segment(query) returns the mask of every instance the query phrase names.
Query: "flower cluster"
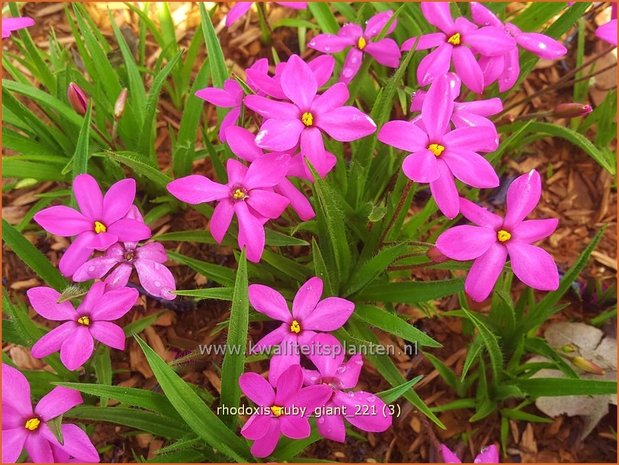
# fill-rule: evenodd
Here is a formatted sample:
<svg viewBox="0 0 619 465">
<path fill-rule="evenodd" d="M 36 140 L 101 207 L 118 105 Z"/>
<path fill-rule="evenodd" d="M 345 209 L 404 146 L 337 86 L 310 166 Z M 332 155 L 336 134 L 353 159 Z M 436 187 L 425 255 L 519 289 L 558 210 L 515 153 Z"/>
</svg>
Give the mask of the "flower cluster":
<svg viewBox="0 0 619 465">
<path fill-rule="evenodd" d="M 294 299 L 291 312 L 283 296 L 275 290 L 263 285 L 253 284 L 249 286 L 249 299 L 255 310 L 283 323 L 277 329 L 263 337 L 254 348 L 255 353 L 276 348 L 277 355 L 271 356 L 268 381 L 256 373 L 244 373 L 238 381 L 245 395 L 261 408 L 244 425 L 241 432 L 244 437 L 254 441 L 251 451 L 256 457 L 267 457 L 273 452 L 281 435 L 294 439 L 306 438 L 312 433 L 308 417 L 315 416 L 318 431 L 323 437 L 344 443 L 346 434 L 344 419 L 363 431 L 382 432 L 391 426 L 392 419 L 390 411 L 383 401 L 373 394 L 362 391 L 351 391 L 356 387 L 363 362 L 358 353 L 345 362 L 344 348 L 336 338 L 328 333 L 343 326 L 354 310 L 354 304 L 346 299 L 331 297 L 321 300 L 324 285 L 320 278 L 314 277 L 301 286 Z M 316 370 L 301 368 L 301 354 L 305 354 Z"/>
</svg>

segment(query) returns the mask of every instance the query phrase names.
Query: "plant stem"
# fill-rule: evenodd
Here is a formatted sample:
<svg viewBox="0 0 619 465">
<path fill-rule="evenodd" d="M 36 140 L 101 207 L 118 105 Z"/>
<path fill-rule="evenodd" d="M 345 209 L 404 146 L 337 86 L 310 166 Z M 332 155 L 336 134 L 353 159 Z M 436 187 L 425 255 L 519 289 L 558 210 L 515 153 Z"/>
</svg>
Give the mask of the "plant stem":
<svg viewBox="0 0 619 465">
<path fill-rule="evenodd" d="M 391 229 L 394 225 L 403 208 L 409 193 L 412 188 L 412 182 L 408 181 L 405 185 L 399 200 L 398 204 L 390 221 L 386 228 L 383 232 L 380 238 L 379 243 L 379 247 L 383 244 L 387 236 Z"/>
</svg>

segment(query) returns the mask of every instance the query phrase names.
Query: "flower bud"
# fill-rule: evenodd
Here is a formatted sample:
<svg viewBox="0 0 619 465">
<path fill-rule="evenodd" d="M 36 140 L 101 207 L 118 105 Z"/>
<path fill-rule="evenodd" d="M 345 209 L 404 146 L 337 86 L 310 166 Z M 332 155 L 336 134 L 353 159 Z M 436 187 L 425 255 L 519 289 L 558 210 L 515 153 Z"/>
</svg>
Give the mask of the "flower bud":
<svg viewBox="0 0 619 465">
<path fill-rule="evenodd" d="M 604 369 L 591 361 L 579 356 L 572 358 L 572 363 L 579 368 L 586 372 L 599 375 L 604 375 L 605 373 Z"/>
<path fill-rule="evenodd" d="M 86 113 L 88 106 L 88 99 L 86 95 L 83 91 L 78 85 L 73 82 L 70 82 L 67 91 L 67 97 L 69 102 L 72 107 L 78 114 L 83 115 Z"/>
<path fill-rule="evenodd" d="M 441 263 L 449 260 L 449 258 L 439 251 L 440 250 L 436 247 L 433 247 L 427 251 L 427 256 L 433 263 Z"/>
<path fill-rule="evenodd" d="M 553 111 L 553 116 L 561 118 L 569 118 L 582 117 L 587 115 L 592 112 L 592 108 L 589 104 L 575 103 L 561 103 L 556 105 Z"/>
<path fill-rule="evenodd" d="M 127 99 L 128 95 L 128 88 L 123 88 L 118 97 L 114 105 L 114 117 L 116 120 L 120 119 L 124 112 Z"/>
</svg>

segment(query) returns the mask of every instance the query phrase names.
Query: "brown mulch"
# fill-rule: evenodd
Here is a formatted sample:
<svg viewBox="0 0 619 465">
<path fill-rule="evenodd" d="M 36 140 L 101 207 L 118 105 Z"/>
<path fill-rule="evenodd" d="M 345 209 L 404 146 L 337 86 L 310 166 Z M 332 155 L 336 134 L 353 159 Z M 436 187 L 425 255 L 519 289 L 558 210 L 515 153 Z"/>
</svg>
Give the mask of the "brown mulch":
<svg viewBox="0 0 619 465">
<path fill-rule="evenodd" d="M 548 138 L 506 156 L 505 180 L 536 167 L 544 175 L 544 194 L 536 215 L 561 218 L 559 228 L 544 245 L 551 251 L 562 271 L 566 271 L 601 226 L 609 226 L 580 280 L 596 279 L 606 286 L 616 285 L 616 234 L 617 212 L 616 181 L 587 156 L 566 142 Z M 471 410 L 457 410 L 437 414 L 448 429 L 444 431 L 435 428 L 429 433 L 427 420 L 407 403 L 400 400 L 402 411 L 391 429 L 382 434 L 364 433 L 367 441 L 349 437 L 345 445 L 323 440 L 309 447 L 303 456 L 347 462 L 415 462 L 440 461 L 431 445 L 436 437 L 454 448 L 467 461 L 484 445 L 500 440 L 498 412 L 477 423 L 470 423 Z M 510 421 L 508 462 L 616 462 L 616 406 L 611 411 L 584 441 L 578 440 L 584 424 L 580 418 L 558 417 L 550 425 Z M 142 334 L 151 346 L 164 360 L 172 361 L 194 350 L 198 344 L 225 343 L 225 332 L 213 333 L 217 325 L 228 317 L 228 304 L 216 301 L 195 302 L 180 298 L 170 304 L 142 296 L 139 305 L 121 322 L 125 324 L 157 312 L 163 312 L 155 324 Z M 399 306 L 397 310 L 444 346 L 431 352 L 460 374 L 471 337 L 463 335 L 461 321 L 455 318 L 429 318 L 418 308 Z M 228 31 L 216 22 L 226 57 L 237 74 L 259 57 L 268 57 L 271 50 L 260 43 L 260 32 L 255 15 L 249 15 Z M 151 458 L 164 443 L 147 434 L 133 435 L 124 427 L 98 423 L 93 438 L 98 446 L 110 446 L 102 456 L 104 462 L 124 462 L 133 460 L 133 452 Z M 431 408 L 458 399 L 422 354 L 395 356 L 396 364 L 407 378 L 424 374 L 423 380 L 414 389 Z M 146 389 L 160 390 L 142 352 L 134 341 L 130 341 L 126 352 L 112 351 L 115 384 Z M 53 25 L 59 37 L 71 44 L 70 31 L 60 5 L 28 3 L 24 11 L 38 20 L 31 32 L 41 46 L 46 46 L 48 28 Z M 200 385 L 216 397 L 220 389 L 219 374 L 222 356 L 218 355 L 193 360 L 183 365 L 180 371 L 186 381 Z M 13 253 L 4 248 L 2 277 L 13 298 L 25 301 L 25 290 L 40 283 Z M 3 218 L 15 225 L 37 199 L 35 194 L 49 190 L 54 184 L 43 183 L 33 188 L 20 189 L 3 194 Z M 161 106 L 157 145 L 161 167 L 168 167 L 170 146 L 167 124 L 177 125 L 182 112 L 165 99 Z M 193 258 L 234 266 L 232 251 L 203 244 L 165 244 Z M 191 209 L 159 220 L 153 227 L 154 234 L 170 230 L 205 229 L 208 220 Z M 570 305 L 552 319 L 587 322 L 604 309 L 588 300 L 580 300 L 573 291 L 566 300 Z M 197 5 L 171 4 L 175 18 L 184 18 L 177 31 L 181 44 L 187 45 L 199 20 Z M 560 102 L 571 101 L 572 88 L 568 88 L 533 99 L 528 108 L 519 107 L 510 113 L 511 117 L 545 110 Z M 557 67 L 542 63 L 513 100 L 518 100 L 558 79 Z M 55 263 L 68 244 L 66 239 L 30 232 L 26 236 Z M 180 265 L 171 265 L 181 290 L 211 285 L 205 278 Z M 366 363 L 358 388 L 377 392 L 390 387 L 373 368 Z M 41 367 L 23 348 L 4 346 L 20 367 Z M 275 32 L 276 49 L 296 49 L 295 35 L 283 28 Z M 106 9 L 88 5 L 93 17 L 105 33 L 110 31 Z M 599 103 L 609 85 L 598 78 L 589 93 L 592 103 Z M 118 24 L 135 19 L 119 3 L 114 8 Z M 254 343 L 270 327 L 255 323 L 249 328 Z M 289 9 L 273 8 L 270 19 L 290 15 Z M 458 308 L 455 299 L 447 299 L 439 305 L 441 310 Z M 249 370 L 264 372 L 266 363 L 255 362 L 248 365 Z M 488 191 L 481 200 L 491 203 L 502 194 Z M 214 108 L 207 105 L 205 109 L 206 120 L 215 121 Z M 147 49 L 155 56 L 158 49 L 151 43 Z M 414 272 L 412 278 L 428 278 L 426 274 Z M 207 171 L 210 167 L 200 164 L 195 171 Z M 403 340 L 385 341 L 402 347 Z M 480 311 L 488 311 L 487 304 L 475 307 Z M 596 42 L 592 41 L 590 54 L 595 53 Z M 540 414 L 532 405 L 527 411 Z M 467 444 L 459 444 L 462 437 L 468 438 Z M 413 204 L 412 213 L 422 206 Z"/>
</svg>

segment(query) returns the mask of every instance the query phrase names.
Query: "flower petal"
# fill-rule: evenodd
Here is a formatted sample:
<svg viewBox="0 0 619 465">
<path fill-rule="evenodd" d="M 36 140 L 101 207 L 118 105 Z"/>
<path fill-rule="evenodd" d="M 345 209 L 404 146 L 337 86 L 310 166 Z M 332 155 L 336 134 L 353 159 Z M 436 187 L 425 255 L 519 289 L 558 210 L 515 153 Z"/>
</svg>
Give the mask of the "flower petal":
<svg viewBox="0 0 619 465">
<path fill-rule="evenodd" d="M 167 185 L 167 189 L 173 196 L 182 201 L 191 204 L 198 204 L 226 198 L 229 194 L 229 188 L 225 185 L 213 181 L 206 177 L 199 175 L 191 175 L 174 180 Z"/>
<path fill-rule="evenodd" d="M 93 252 L 92 248 L 88 247 L 95 236 L 95 232 L 88 231 L 78 235 L 65 252 L 60 259 L 58 266 L 63 276 L 71 276 L 82 264 L 86 262 Z"/>
<path fill-rule="evenodd" d="M 499 455 L 498 448 L 493 444 L 489 446 L 482 449 L 479 454 L 475 458 L 473 463 L 499 464 Z"/>
<path fill-rule="evenodd" d="M 316 78 L 307 64 L 297 55 L 292 55 L 288 60 L 282 74 L 280 83 L 283 91 L 286 96 L 303 111 L 308 111 L 317 91 L 317 85 Z"/>
<path fill-rule="evenodd" d="M 617 46 L 617 19 L 612 19 L 612 20 L 603 25 L 598 27 L 595 32 L 596 37 L 606 41 L 612 45 Z"/>
<path fill-rule="evenodd" d="M 476 52 L 486 56 L 499 56 L 504 54 L 516 47 L 516 42 L 512 36 L 506 32 L 505 27 L 486 26 L 478 29 L 467 32 L 464 37 L 464 42 L 471 47 Z"/>
<path fill-rule="evenodd" d="M 311 428 L 308 419 L 304 417 L 287 415 L 280 418 L 280 429 L 282 434 L 287 437 L 293 439 L 303 439 L 309 437 L 311 433 Z"/>
<path fill-rule="evenodd" d="M 446 42 L 447 36 L 442 32 L 431 33 L 422 35 L 418 37 L 412 37 L 408 39 L 402 44 L 401 49 L 403 51 L 408 51 L 413 49 L 417 51 L 426 50 L 432 48 L 438 47 Z"/>
<path fill-rule="evenodd" d="M 346 407 L 346 420 L 356 427 L 364 431 L 371 432 L 382 432 L 387 430 L 392 424 L 392 416 L 389 410 L 381 399 L 375 395 L 364 391 L 346 392 L 337 391 L 333 397 L 333 403 L 338 406 Z"/>
<path fill-rule="evenodd" d="M 291 207 L 297 214 L 302 221 L 307 221 L 315 217 L 315 212 L 310 202 L 303 192 L 296 187 L 292 182 L 285 178 L 279 185 L 275 187 L 275 191 L 288 199 Z"/>
<path fill-rule="evenodd" d="M 536 170 L 532 170 L 528 173 L 520 176 L 513 181 L 508 188 L 506 200 L 506 212 L 504 226 L 509 229 L 513 228 L 531 213 L 538 203 L 541 197 L 541 179 L 539 174 Z"/>
<path fill-rule="evenodd" d="M 168 259 L 167 254 L 164 247 L 161 243 L 156 242 L 152 242 L 143 245 L 135 249 L 135 254 L 136 258 L 141 259 L 145 259 L 153 261 L 160 263 L 165 263 Z"/>
<path fill-rule="evenodd" d="M 62 362 L 69 370 L 74 371 L 84 364 L 91 357 L 94 347 L 94 341 L 88 329 L 84 326 L 77 326 L 72 337 L 65 340 L 62 345 L 60 351 L 60 357 Z"/>
<path fill-rule="evenodd" d="M 439 77 L 433 81 L 431 86 L 424 99 L 421 112 L 423 122 L 428 134 L 429 139 L 433 141 L 440 141 L 447 131 L 454 108 L 454 98 L 452 95 L 451 83 L 448 75 Z"/>
<path fill-rule="evenodd" d="M 308 65 L 312 71 L 316 79 L 319 88 L 326 84 L 332 76 L 336 61 L 332 56 L 326 55 L 321 55 L 309 61 Z"/>
<path fill-rule="evenodd" d="M 453 48 L 453 61 L 456 72 L 466 86 L 474 92 L 478 94 L 483 93 L 484 87 L 484 76 L 480 66 L 472 52 L 469 48 L 460 46 Z"/>
<path fill-rule="evenodd" d="M 251 305 L 259 312 L 275 320 L 282 321 L 288 324 L 291 322 L 292 318 L 286 302 L 283 296 L 276 290 L 267 286 L 258 284 L 251 284 L 248 288 L 248 295 Z"/>
<path fill-rule="evenodd" d="M 292 149 L 299 143 L 299 139 L 305 128 L 304 124 L 297 118 L 295 119 L 268 119 L 262 125 L 255 139 L 256 144 L 261 148 L 274 151 L 284 151 Z"/>
<path fill-rule="evenodd" d="M 11 17 L 7 18 L 2 18 L 2 38 L 8 38 L 12 32 L 29 27 L 34 25 L 35 23 L 33 19 L 29 17 Z"/>
<path fill-rule="evenodd" d="M 17 369 L 2 362 L 2 402 L 13 408 L 15 412 L 25 417 L 32 414 L 32 408 L 30 396 L 30 386 L 25 376 Z M 3 420 L 6 418 L 3 415 Z"/>
<path fill-rule="evenodd" d="M 469 272 L 465 281 L 465 291 L 475 302 L 480 302 L 486 299 L 490 294 L 505 264 L 507 253 L 507 249 L 499 243 L 495 243 L 489 248 L 487 252 L 475 260 Z"/>
<path fill-rule="evenodd" d="M 60 350 L 64 341 L 71 337 L 71 336 L 76 329 L 76 323 L 73 321 L 68 321 L 51 330 L 40 338 L 32 347 L 31 354 L 33 357 L 38 359 L 46 357 L 51 354 Z"/>
<path fill-rule="evenodd" d="M 333 393 L 333 389 L 326 385 L 323 384 L 319 385 L 315 385 L 303 388 L 291 399 L 286 403 L 287 407 L 292 405 L 306 409 L 306 415 L 312 415 L 316 408 L 322 407 L 331 397 Z"/>
<path fill-rule="evenodd" d="M 502 27 L 503 25 L 499 18 L 489 9 L 480 2 L 471 2 L 470 7 L 471 15 L 475 23 L 479 26 L 489 26 Z"/>
<path fill-rule="evenodd" d="M 546 291 L 552 291 L 557 289 L 559 285 L 559 276 L 557 266 L 552 256 L 542 248 L 514 240 L 510 240 L 506 245 L 509 255 L 512 269 L 514 273 L 524 284 L 535 289 Z"/>
<path fill-rule="evenodd" d="M 345 104 L 349 97 L 349 93 L 347 85 L 345 83 L 339 82 L 329 88 L 323 93 L 314 99 L 311 109 L 313 113 L 319 115 L 330 111 Z"/>
<path fill-rule="evenodd" d="M 158 297 L 168 300 L 173 300 L 175 296 L 176 284 L 174 276 L 168 268 L 162 264 L 151 260 L 143 259 L 136 259 L 134 265 L 139 277 L 140 283 L 149 294 Z"/>
<path fill-rule="evenodd" d="M 340 81 L 344 83 L 349 84 L 355 76 L 359 70 L 361 66 L 363 59 L 363 52 L 357 48 L 352 47 L 349 51 L 346 56 L 342 70 Z"/>
<path fill-rule="evenodd" d="M 110 187 L 103 199 L 103 217 L 99 219 L 108 225 L 126 216 L 135 199 L 136 189 L 136 183 L 134 179 L 128 178 L 117 182 Z"/>
<path fill-rule="evenodd" d="M 256 440 L 260 439 L 266 435 L 273 422 L 278 423 L 278 420 L 270 416 L 254 413 L 244 425 L 241 430 L 241 435 L 247 439 L 252 440 Z"/>
<path fill-rule="evenodd" d="M 234 6 L 230 8 L 226 17 L 225 21 L 226 27 L 229 27 L 237 21 L 244 15 L 248 12 L 254 2 L 237 2 Z"/>
<path fill-rule="evenodd" d="M 274 450 L 279 440 L 280 432 L 279 421 L 276 420 L 271 422 L 268 430 L 264 436 L 254 442 L 250 450 L 255 457 L 262 458 L 268 457 Z"/>
<path fill-rule="evenodd" d="M 262 156 L 263 152 L 255 143 L 255 136 L 251 132 L 244 128 L 237 126 L 231 126 L 226 129 L 226 141 L 232 151 L 237 157 L 250 162 Z"/>
<path fill-rule="evenodd" d="M 511 230 L 512 239 L 520 242 L 531 243 L 539 241 L 551 235 L 556 229 L 558 225 L 558 219 L 553 218 L 549 219 L 524 220 Z"/>
<path fill-rule="evenodd" d="M 50 443 L 42 434 L 28 434 L 25 441 L 24 447 L 27 452 L 31 462 L 36 463 L 53 463 L 54 459 Z M 41 428 L 47 428 L 47 425 L 42 425 Z"/>
<path fill-rule="evenodd" d="M 96 302 L 90 310 L 92 316 L 97 321 L 101 320 L 106 321 L 112 321 L 120 318 L 126 314 L 136 303 L 139 296 L 137 289 L 131 288 L 121 288 L 119 289 L 114 289 L 104 293 L 100 299 Z"/>
<path fill-rule="evenodd" d="M 427 183 L 435 181 L 439 178 L 440 175 L 437 158 L 428 150 L 424 148 L 406 157 L 402 165 L 402 168 L 406 176 L 413 181 L 421 183 Z"/>
<path fill-rule="evenodd" d="M 504 60 L 503 71 L 498 79 L 498 83 L 500 92 L 504 92 L 512 88 L 518 80 L 520 71 L 519 56 L 518 48 L 516 48 L 504 55 Z"/>
<path fill-rule="evenodd" d="M 252 213 L 244 202 L 235 202 L 234 209 L 238 220 L 239 230 L 239 234 L 237 240 L 240 249 L 246 248 L 247 252 L 247 257 L 249 261 L 256 263 L 260 261 L 265 245 L 265 231 L 262 221 Z"/>
<path fill-rule="evenodd" d="M 444 152 L 442 157 L 455 177 L 464 183 L 473 187 L 480 188 L 490 188 L 499 186 L 499 179 L 492 165 L 482 156 L 470 150 L 458 149 L 455 150 L 449 149 Z"/>
<path fill-rule="evenodd" d="M 207 87 L 196 91 L 195 96 L 212 104 L 218 107 L 225 108 L 231 108 L 237 106 L 237 103 L 233 95 L 226 91 L 226 90 L 215 87 Z"/>
<path fill-rule="evenodd" d="M 76 201 L 83 215 L 92 221 L 101 219 L 103 204 L 103 195 L 96 180 L 91 176 L 87 174 L 81 174 L 76 176 L 73 182 L 73 190 Z"/>
<path fill-rule="evenodd" d="M 271 191 L 260 189 L 253 189 L 247 201 L 248 205 L 262 215 L 268 218 L 273 219 L 279 218 L 289 204 L 289 200 L 285 197 L 281 195 Z"/>
<path fill-rule="evenodd" d="M 75 424 L 62 424 L 61 429 L 64 442 L 61 447 L 61 449 L 72 457 L 75 461 L 79 462 L 98 463 L 100 459 L 97 451 L 87 434 Z M 52 434 L 46 435 L 50 438 L 50 442 L 56 438 Z"/>
<path fill-rule="evenodd" d="M 415 124 L 408 121 L 394 120 L 386 123 L 379 132 L 377 137 L 379 141 L 404 151 L 411 152 L 415 152 L 422 149 L 426 149 L 428 144 L 428 138 L 427 133 Z"/>
<path fill-rule="evenodd" d="M 310 344 L 310 348 L 308 357 L 318 370 L 323 377 L 334 377 L 337 369 L 341 366 L 344 359 L 344 349 L 338 339 L 330 334 L 320 333 L 313 338 Z"/>
<path fill-rule="evenodd" d="M 284 353 L 280 355 L 275 355 L 271 360 L 269 375 L 269 380 L 272 385 L 276 384 L 275 405 L 282 406 L 286 406 L 292 401 L 303 385 L 303 374 L 299 362 L 300 358 L 298 354 L 294 354 L 295 350 L 290 350 L 297 345 L 291 342 L 294 336 L 291 336 L 281 344 L 288 347 L 283 349 Z M 272 376 L 273 369 L 277 372 Z"/>
<path fill-rule="evenodd" d="M 308 44 L 308 47 L 319 51 L 323 53 L 336 53 L 340 52 L 346 48 L 355 45 L 355 41 L 350 37 L 333 34 L 319 34 L 312 38 Z"/>
<path fill-rule="evenodd" d="M 264 188 L 273 187 L 280 183 L 287 173 L 290 159 L 290 155 L 273 153 L 262 156 L 250 164 L 243 182 L 243 186 L 248 189 Z M 249 196 L 251 199 L 252 191 Z"/>
<path fill-rule="evenodd" d="M 33 218 L 41 227 L 51 234 L 66 237 L 75 236 L 84 232 L 93 230 L 93 222 L 84 216 L 83 214 L 72 208 L 64 206 L 54 206 L 44 209 L 36 213 Z"/>
<path fill-rule="evenodd" d="M 241 112 L 241 107 L 234 107 L 225 115 L 221 121 L 218 135 L 219 139 L 223 142 L 227 142 L 226 136 L 226 132 L 228 128 L 236 124 Z"/>
<path fill-rule="evenodd" d="M 485 146 L 494 143 L 497 132 L 490 127 L 462 127 L 453 130 L 444 135 L 443 141 L 446 149 L 449 150 L 464 150 L 476 152 Z"/>
<path fill-rule="evenodd" d="M 389 10 L 376 14 L 367 20 L 365 30 L 365 36 L 368 38 L 373 38 L 381 33 L 382 31 L 393 16 L 393 11 Z M 391 34 L 395 29 L 397 25 L 397 20 L 393 20 L 389 27 L 385 32 L 385 36 Z"/>
<path fill-rule="evenodd" d="M 29 435 L 29 432 L 21 424 L 18 428 L 10 429 L 2 429 L 2 463 L 16 463 L 24 447 L 25 442 Z M 5 29 L 3 24 L 3 38 L 5 38 Z"/>
<path fill-rule="evenodd" d="M 280 119 L 284 120 L 300 118 L 300 112 L 298 107 L 288 102 L 282 102 L 255 95 L 247 95 L 244 100 L 246 107 L 267 119 Z"/>
<path fill-rule="evenodd" d="M 475 224 L 496 230 L 503 224 L 503 219 L 499 216 L 476 204 L 465 198 L 460 198 L 460 213 L 467 219 Z"/>
<path fill-rule="evenodd" d="M 359 139 L 369 135 L 375 132 L 376 126 L 372 119 L 355 107 L 349 106 L 343 106 L 326 113 L 322 114 L 317 118 L 316 125 L 334 139 L 341 142 L 347 142 Z"/>
<path fill-rule="evenodd" d="M 339 378 L 341 389 L 352 389 L 357 385 L 360 373 L 363 366 L 363 362 L 361 354 L 355 354 L 344 364 L 337 370 L 337 377 Z"/>
<path fill-rule="evenodd" d="M 550 60 L 555 60 L 564 57 L 567 53 L 566 47 L 560 42 L 550 37 L 543 34 L 530 32 L 521 32 L 516 38 L 516 42 L 523 48 L 533 53 L 543 59 Z"/>
<path fill-rule="evenodd" d="M 386 38 L 375 42 L 369 42 L 364 50 L 367 53 L 373 57 L 379 64 L 396 69 L 399 65 L 401 57 L 401 51 L 395 40 Z"/>
<path fill-rule="evenodd" d="M 450 228 L 443 232 L 436 241 L 436 245 L 440 252 L 452 259 L 462 261 L 476 259 L 486 252 L 497 240 L 496 232 L 492 229 L 485 227 L 465 225 Z"/>
<path fill-rule="evenodd" d="M 275 394 L 272 386 L 268 382 L 268 381 L 258 374 L 253 372 L 249 372 L 242 374 L 239 378 L 239 384 L 242 391 L 250 400 L 259 406 L 271 406 L 275 399 Z"/>
<path fill-rule="evenodd" d="M 105 283 L 108 289 L 115 289 L 122 288 L 126 286 L 133 270 L 133 266 L 126 263 L 122 263 L 114 269 L 105 279 Z"/>
<path fill-rule="evenodd" d="M 296 319 L 302 320 L 302 321 L 312 313 L 320 300 L 323 290 L 323 280 L 317 277 L 312 277 L 299 288 L 294 298 L 292 306 L 292 316 Z"/>
<path fill-rule="evenodd" d="M 430 183 L 431 192 L 441 212 L 447 217 L 451 219 L 455 218 L 459 211 L 459 197 L 453 176 L 446 164 L 440 159 L 438 163 L 439 173 L 439 177 Z"/>
<path fill-rule="evenodd" d="M 123 329 L 119 326 L 113 323 L 106 321 L 95 321 L 88 327 L 93 338 L 105 345 L 118 350 L 125 350 L 125 335 Z"/>
<path fill-rule="evenodd" d="M 77 405 L 82 404 L 83 400 L 80 392 L 75 390 L 57 386 L 50 391 L 50 392 L 40 399 L 34 410 L 34 413 L 46 422 L 51 420 L 65 413 Z"/>
<path fill-rule="evenodd" d="M 435 79 L 445 74 L 449 71 L 452 56 L 453 46 L 444 42 L 437 48 L 422 59 L 417 69 L 417 78 L 420 86 L 424 86 L 430 84 Z"/>
<path fill-rule="evenodd" d="M 316 420 L 318 431 L 324 438 L 342 443 L 344 443 L 346 438 L 346 430 L 343 416 L 339 415 L 327 415 L 325 414 Z M 333 403 L 328 403 L 325 407 L 335 407 Z"/>
<path fill-rule="evenodd" d="M 117 257 L 100 256 L 89 260 L 78 268 L 72 277 L 73 281 L 78 282 L 84 282 L 93 279 L 101 278 L 111 270 L 116 265 L 121 262 Z"/>
<path fill-rule="evenodd" d="M 58 291 L 48 287 L 35 287 L 28 290 L 27 294 L 30 304 L 38 314 L 49 320 L 56 321 L 63 321 L 75 319 L 76 312 L 70 301 L 58 303 L 61 295 Z"/>
<path fill-rule="evenodd" d="M 451 451 L 448 447 L 443 444 L 440 445 L 440 450 L 443 457 L 443 461 L 446 463 L 462 463 L 458 456 Z"/>
<path fill-rule="evenodd" d="M 317 304 L 314 310 L 309 313 L 302 321 L 303 327 L 305 329 L 323 331 L 333 331 L 343 326 L 346 322 L 354 310 L 355 306 L 353 302 L 339 297 L 328 297 Z"/>
<path fill-rule="evenodd" d="M 454 22 L 450 10 L 450 2 L 421 2 L 421 9 L 424 16 L 427 21 L 434 26 L 447 33 L 451 33 L 454 28 Z"/>
<path fill-rule="evenodd" d="M 278 328 L 272 331 L 261 338 L 252 348 L 252 353 L 259 353 L 264 351 L 274 346 L 279 344 L 283 341 L 286 336 L 290 334 L 290 323 L 282 323 Z"/>
<path fill-rule="evenodd" d="M 306 160 L 310 162 L 313 167 L 322 178 L 334 167 L 331 159 L 325 149 L 321 131 L 316 127 L 312 127 L 303 131 L 301 135 L 301 155 L 304 161 Z M 310 177 L 311 173 L 308 167 L 307 172 Z"/>
<path fill-rule="evenodd" d="M 232 219 L 234 215 L 234 210 L 233 203 L 226 198 L 218 203 L 214 210 L 209 223 L 209 229 L 214 239 L 220 244 L 229 228 Z"/>
</svg>

